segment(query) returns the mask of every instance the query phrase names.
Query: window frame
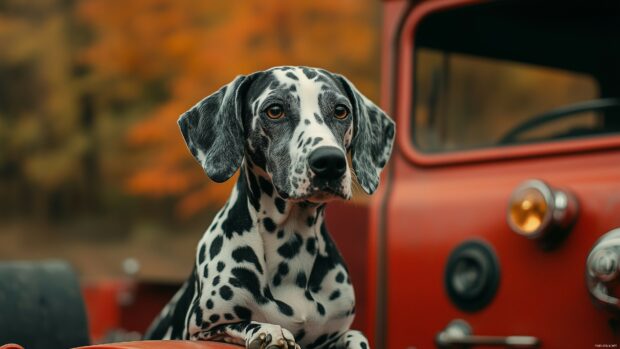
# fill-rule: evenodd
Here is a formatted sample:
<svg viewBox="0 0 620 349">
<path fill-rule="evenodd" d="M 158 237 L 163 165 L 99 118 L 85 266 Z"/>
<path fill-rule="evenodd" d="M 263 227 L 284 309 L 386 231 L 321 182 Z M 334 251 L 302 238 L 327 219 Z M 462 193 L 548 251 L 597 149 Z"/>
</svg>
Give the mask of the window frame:
<svg viewBox="0 0 620 349">
<path fill-rule="evenodd" d="M 425 153 L 415 147 L 413 136 L 414 102 L 413 98 L 415 75 L 415 34 L 418 25 L 428 14 L 468 5 L 482 4 L 489 1 L 481 0 L 442 0 L 440 1 L 424 2 L 413 8 L 405 21 L 399 44 L 396 101 L 397 136 L 399 147 L 405 158 L 417 165 L 424 166 L 435 166 L 506 160 L 547 156 L 562 155 L 620 148 L 620 134 L 602 135 L 589 138 L 581 138 L 553 140 L 537 143 L 508 145 L 499 147 L 494 147 L 440 152 L 436 153 Z"/>
</svg>

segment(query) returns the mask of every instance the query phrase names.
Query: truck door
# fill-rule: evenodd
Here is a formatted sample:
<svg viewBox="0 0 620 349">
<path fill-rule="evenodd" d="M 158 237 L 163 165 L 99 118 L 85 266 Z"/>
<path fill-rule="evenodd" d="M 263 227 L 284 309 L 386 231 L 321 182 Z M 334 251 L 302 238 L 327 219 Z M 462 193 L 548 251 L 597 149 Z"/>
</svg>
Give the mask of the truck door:
<svg viewBox="0 0 620 349">
<path fill-rule="evenodd" d="M 497 2 L 439 1 L 415 5 L 406 18 L 398 40 L 395 94 L 397 130 L 397 148 L 391 161 L 378 246 L 383 261 L 378 271 L 385 283 L 377 282 L 377 319 L 375 338 L 377 348 L 419 348 L 498 345 L 530 345 L 548 348 L 617 347 L 619 329 L 617 299 L 613 292 L 618 262 L 613 243 L 607 252 L 590 256 L 599 239 L 620 226 L 620 12 L 617 4 L 606 6 L 597 3 L 501 1 Z"/>
</svg>

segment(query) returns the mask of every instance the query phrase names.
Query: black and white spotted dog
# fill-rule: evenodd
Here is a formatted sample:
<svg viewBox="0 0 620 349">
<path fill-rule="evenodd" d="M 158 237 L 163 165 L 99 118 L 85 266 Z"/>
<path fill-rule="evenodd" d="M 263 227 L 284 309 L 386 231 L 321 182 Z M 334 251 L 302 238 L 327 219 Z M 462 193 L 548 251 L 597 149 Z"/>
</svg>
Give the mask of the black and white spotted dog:
<svg viewBox="0 0 620 349">
<path fill-rule="evenodd" d="M 327 200 L 351 198 L 352 175 L 347 159 L 350 151 L 353 172 L 365 192 L 372 193 L 377 188 L 380 172 L 390 156 L 395 132 L 393 121 L 343 77 L 320 69 L 301 67 L 277 67 L 237 78 L 200 102 L 179 118 L 179 124 L 186 143 L 209 177 L 218 183 L 227 180 L 241 167 L 239 178 L 226 205 L 221 209 L 200 241 L 193 273 L 151 326 L 147 334 L 149 339 L 206 339 L 236 343 L 252 349 L 273 348 L 336 348 L 367 349 L 367 340 L 360 332 L 349 330 L 355 313 L 353 289 L 344 263 L 325 227 L 324 210 Z"/>
</svg>

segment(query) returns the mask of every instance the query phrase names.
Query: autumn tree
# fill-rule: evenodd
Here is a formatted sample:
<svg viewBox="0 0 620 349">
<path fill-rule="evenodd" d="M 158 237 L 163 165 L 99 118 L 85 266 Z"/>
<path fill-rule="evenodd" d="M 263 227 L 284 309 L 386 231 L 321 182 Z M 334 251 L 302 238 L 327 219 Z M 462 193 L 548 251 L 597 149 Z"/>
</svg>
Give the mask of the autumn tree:
<svg viewBox="0 0 620 349">
<path fill-rule="evenodd" d="M 122 184 L 128 193 L 158 198 L 179 198 L 177 212 L 183 216 L 192 215 L 210 204 L 220 205 L 229 192 L 231 184 L 215 185 L 201 172 L 187 150 L 176 125 L 178 116 L 205 96 L 232 80 L 235 76 L 278 65 L 297 65 L 318 66 L 347 75 L 367 96 L 378 97 L 378 3 L 370 1 L 334 1 L 328 0 L 293 2 L 279 0 L 259 1 L 136 0 L 131 2 L 116 0 L 86 0 L 79 3 L 79 16 L 93 31 L 93 43 L 83 52 L 82 62 L 92 68 L 91 85 L 101 93 L 95 97 L 102 113 L 114 119 L 116 108 L 131 125 L 123 141 L 135 155 L 119 154 L 126 162 L 115 162 L 116 166 L 123 166 L 131 171 Z"/>
<path fill-rule="evenodd" d="M 45 218 L 66 214 L 70 209 L 90 207 L 97 199 L 95 183 L 98 171 L 93 146 L 94 139 L 89 98 L 81 87 L 79 66 L 74 59 L 80 40 L 73 14 L 72 1 L 52 0 L 30 3 L 14 0 L 5 0 L 0 9 L 0 195 L 3 199 L 0 204 L 3 214 L 14 213 Z"/>
</svg>

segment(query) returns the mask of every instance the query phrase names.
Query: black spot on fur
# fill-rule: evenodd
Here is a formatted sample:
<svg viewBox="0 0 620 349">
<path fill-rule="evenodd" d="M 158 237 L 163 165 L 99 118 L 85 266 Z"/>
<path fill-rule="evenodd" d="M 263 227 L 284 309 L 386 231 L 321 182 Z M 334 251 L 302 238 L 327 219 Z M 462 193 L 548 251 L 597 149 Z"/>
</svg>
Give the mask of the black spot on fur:
<svg viewBox="0 0 620 349">
<path fill-rule="evenodd" d="M 285 276 L 287 275 L 289 271 L 289 267 L 288 266 L 285 262 L 281 262 L 278 267 L 278 272 L 280 275 Z"/>
<path fill-rule="evenodd" d="M 206 303 L 207 310 L 208 309 L 212 309 L 214 305 L 212 300 L 210 299 L 208 299 Z"/>
<path fill-rule="evenodd" d="M 259 324 L 254 323 L 250 323 L 245 327 L 246 332 L 250 332 L 253 335 L 256 331 L 257 330 L 261 327 Z"/>
<path fill-rule="evenodd" d="M 278 197 L 275 200 L 275 205 L 277 209 L 280 214 L 284 214 L 286 204 L 284 200 L 282 198 Z"/>
<path fill-rule="evenodd" d="M 284 232 L 283 230 L 279 230 L 277 234 L 277 238 L 280 239 L 284 237 Z"/>
<path fill-rule="evenodd" d="M 310 125 L 310 123 L 311 123 L 309 119 L 305 119 L 304 122 L 305 125 Z"/>
<path fill-rule="evenodd" d="M 196 307 L 194 308 L 195 322 L 196 326 L 201 326 L 203 322 L 203 313 L 200 307 Z"/>
<path fill-rule="evenodd" d="M 259 176 L 259 183 L 261 190 L 269 196 L 272 196 L 273 194 L 273 186 L 268 180 L 261 176 L 260 178 Z"/>
<path fill-rule="evenodd" d="M 245 289 L 251 293 L 257 303 L 262 304 L 266 303 L 267 299 L 262 295 L 260 287 L 260 283 L 258 278 L 256 274 L 251 270 L 246 268 L 240 267 L 236 267 L 231 270 L 231 272 L 236 279 L 238 280 L 240 287 Z"/>
<path fill-rule="evenodd" d="M 218 321 L 220 317 L 218 314 L 214 314 L 210 316 L 209 319 L 210 322 L 214 323 Z"/>
<path fill-rule="evenodd" d="M 234 316 L 230 313 L 225 313 L 224 316 L 225 319 L 230 321 L 231 320 L 235 319 L 234 318 Z"/>
<path fill-rule="evenodd" d="M 338 290 L 334 290 L 336 291 L 333 291 L 329 297 L 329 300 L 334 300 L 340 297 L 340 291 Z"/>
<path fill-rule="evenodd" d="M 279 247 L 277 251 L 282 257 L 290 259 L 298 254 L 303 241 L 302 237 L 296 232 L 287 242 Z"/>
<path fill-rule="evenodd" d="M 315 341 L 309 344 L 306 348 L 309 349 L 313 349 L 319 347 L 327 341 L 328 335 L 326 334 L 322 334 L 324 335 L 319 336 Z"/>
<path fill-rule="evenodd" d="M 250 202 L 254 208 L 258 211 L 260 208 L 260 196 L 261 194 L 258 182 L 256 178 L 253 173 L 247 171 L 247 175 L 249 183 L 249 187 L 250 189 L 248 197 Z"/>
<path fill-rule="evenodd" d="M 296 278 L 296 285 L 301 288 L 305 288 L 307 284 L 307 278 L 305 273 L 303 272 L 299 272 Z"/>
<path fill-rule="evenodd" d="M 199 265 L 203 263 L 204 263 L 206 256 L 206 245 L 204 244 L 202 244 L 200 248 L 199 255 L 198 259 L 199 257 L 198 263 Z"/>
<path fill-rule="evenodd" d="M 344 274 L 341 272 L 339 272 L 336 276 L 335 280 L 339 283 L 343 283 L 345 280 Z"/>
<path fill-rule="evenodd" d="M 306 298 L 306 299 L 311 301 L 314 300 L 312 296 L 310 291 L 308 290 L 307 289 L 304 293 L 304 295 Z"/>
<path fill-rule="evenodd" d="M 245 307 L 237 305 L 238 306 L 234 306 L 233 310 L 237 317 L 241 319 L 241 320 L 250 321 L 251 319 L 252 314 L 251 310 Z"/>
<path fill-rule="evenodd" d="M 313 142 L 312 144 L 313 146 L 317 144 L 324 139 L 321 137 L 316 137 Z"/>
<path fill-rule="evenodd" d="M 293 73 L 289 71 L 290 72 L 285 73 L 287 74 L 285 75 L 291 79 L 298 81 L 299 80 L 297 76 Z"/>
<path fill-rule="evenodd" d="M 229 286 L 225 285 L 219 289 L 219 293 L 221 297 L 225 300 L 231 300 L 233 296 L 233 292 L 231 288 Z"/>
<path fill-rule="evenodd" d="M 218 275 L 213 279 L 212 284 L 213 286 L 217 286 L 219 284 L 220 280 L 220 276 Z"/>
<path fill-rule="evenodd" d="M 275 274 L 277 275 L 274 275 L 272 282 L 275 287 L 276 285 L 276 287 L 280 285 L 282 280 L 281 279 L 281 275 L 279 274 Z"/>
<path fill-rule="evenodd" d="M 225 263 L 224 263 L 220 261 L 221 262 L 218 262 L 217 266 L 217 270 L 218 272 L 222 272 L 222 271 L 225 267 Z"/>
<path fill-rule="evenodd" d="M 322 125 L 323 123 L 323 121 L 321 117 L 316 113 L 314 113 L 315 120 L 316 120 L 319 125 Z"/>
<path fill-rule="evenodd" d="M 210 259 L 214 259 L 220 252 L 223 244 L 223 237 L 219 234 L 212 242 L 210 245 L 209 251 Z"/>
<path fill-rule="evenodd" d="M 270 286 L 265 286 L 263 290 L 264 296 L 268 299 L 273 300 L 274 298 L 269 287 Z"/>
<path fill-rule="evenodd" d="M 365 342 L 361 342 L 360 345 L 361 348 L 363 349 L 367 349 L 368 347 L 366 343 Z"/>
<path fill-rule="evenodd" d="M 280 83 L 277 79 L 273 79 L 275 80 L 272 80 L 269 86 L 270 89 L 277 89 L 280 84 Z"/>
<path fill-rule="evenodd" d="M 314 237 L 309 237 L 306 243 L 306 249 L 309 254 L 313 255 L 316 251 L 316 238 Z"/>
<path fill-rule="evenodd" d="M 258 258 L 253 249 L 249 246 L 244 246 L 236 248 L 232 253 L 232 258 L 238 263 L 244 262 L 248 262 L 254 264 L 258 272 L 262 274 L 263 270 Z"/>
<path fill-rule="evenodd" d="M 300 329 L 298 333 L 294 335 L 295 339 L 297 342 L 301 341 L 304 337 L 306 333 L 305 333 L 304 329 Z"/>
<path fill-rule="evenodd" d="M 321 303 L 317 302 L 317 311 L 318 311 L 320 315 L 324 316 L 325 314 L 325 309 L 323 305 Z"/>
<path fill-rule="evenodd" d="M 294 313 L 292 308 L 287 304 L 281 301 L 277 300 L 275 300 L 276 303 L 280 312 L 285 315 L 288 316 L 292 316 Z"/>
<path fill-rule="evenodd" d="M 208 268 L 208 264 L 206 264 L 203 270 L 203 275 L 204 279 L 207 279 L 209 274 Z"/>
<path fill-rule="evenodd" d="M 240 176 L 237 183 L 238 197 L 232 205 L 226 218 L 221 227 L 226 237 L 230 239 L 234 233 L 241 235 L 245 232 L 249 231 L 253 225 L 253 223 L 246 200 L 243 198 L 247 197 L 247 191 L 245 183 L 245 176 Z"/>
<path fill-rule="evenodd" d="M 272 219 L 268 217 L 265 217 L 263 220 L 263 224 L 266 230 L 271 233 L 275 231 L 276 227 L 276 226 Z"/>
<path fill-rule="evenodd" d="M 313 216 L 309 216 L 307 219 L 307 223 L 308 227 L 312 227 L 314 224 L 314 218 Z"/>
<path fill-rule="evenodd" d="M 229 205 L 229 202 L 226 202 L 226 204 L 224 206 L 219 212 L 216 218 L 219 220 L 220 219 L 221 219 Z"/>
<path fill-rule="evenodd" d="M 316 71 L 312 70 L 309 68 L 303 68 L 303 72 L 306 76 L 308 79 L 312 79 L 316 77 L 317 75 Z"/>
</svg>

